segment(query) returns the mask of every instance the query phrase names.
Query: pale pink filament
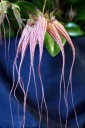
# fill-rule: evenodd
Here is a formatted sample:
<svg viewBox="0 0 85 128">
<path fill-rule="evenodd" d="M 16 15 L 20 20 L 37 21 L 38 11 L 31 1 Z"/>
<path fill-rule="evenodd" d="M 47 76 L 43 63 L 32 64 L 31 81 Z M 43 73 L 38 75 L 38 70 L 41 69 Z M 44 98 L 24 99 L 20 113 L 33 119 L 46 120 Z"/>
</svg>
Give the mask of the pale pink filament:
<svg viewBox="0 0 85 128">
<path fill-rule="evenodd" d="M 60 36 L 57 31 L 55 27 L 52 23 L 49 22 L 48 25 L 47 30 L 54 40 L 56 41 L 60 48 L 62 55 L 63 62 L 62 69 L 61 77 L 60 84 L 60 96 L 59 105 L 59 109 L 60 123 L 62 128 L 61 117 L 60 111 L 61 97 L 61 87 L 62 79 L 63 77 L 64 87 L 64 91 L 65 91 L 65 84 L 64 75 L 65 61 L 65 54 L 64 49 Z M 65 99 L 65 103 L 66 103 L 66 99 Z M 65 95 L 64 97 L 65 98 Z M 64 93 L 65 93 L 65 92 L 64 92 Z"/>
<path fill-rule="evenodd" d="M 47 105 L 45 99 L 44 91 L 42 79 L 40 69 L 41 62 L 43 51 L 44 41 L 44 37 L 46 32 L 47 26 L 47 21 L 44 17 L 40 16 L 39 19 L 40 24 L 39 28 L 40 28 L 38 32 L 38 37 L 39 51 L 40 52 L 39 59 L 39 63 L 38 72 L 41 84 L 42 91 L 42 95 L 41 108 L 41 116 L 42 114 L 42 108 L 43 100 L 45 105 L 47 117 L 47 128 L 48 128 L 48 112 Z M 40 119 L 39 128 L 40 128 L 41 121 L 41 117 Z"/>
<path fill-rule="evenodd" d="M 75 49 L 73 44 L 68 34 L 63 25 L 56 20 L 54 20 L 53 23 L 60 34 L 63 35 L 68 42 L 71 47 L 73 54 L 73 59 L 71 67 L 70 72 L 68 83 L 67 90 L 67 98 L 68 96 L 68 92 L 69 82 L 71 86 L 71 94 L 73 107 L 75 115 L 78 128 L 79 128 L 78 119 L 77 120 L 77 115 L 74 105 L 73 97 L 72 86 L 72 73 L 73 67 L 75 60 Z"/>
</svg>

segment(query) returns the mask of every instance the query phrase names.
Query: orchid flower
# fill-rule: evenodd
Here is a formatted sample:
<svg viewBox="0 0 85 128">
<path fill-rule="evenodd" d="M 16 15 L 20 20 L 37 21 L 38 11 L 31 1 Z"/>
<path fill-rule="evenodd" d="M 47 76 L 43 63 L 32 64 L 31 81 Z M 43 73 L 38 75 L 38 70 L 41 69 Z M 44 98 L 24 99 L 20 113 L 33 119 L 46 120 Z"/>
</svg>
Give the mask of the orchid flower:
<svg viewBox="0 0 85 128">
<path fill-rule="evenodd" d="M 13 12 L 17 22 L 18 22 L 19 28 L 22 29 L 23 24 L 20 13 L 20 9 L 18 5 L 12 4 L 11 4 Z"/>
<path fill-rule="evenodd" d="M 10 5 L 8 1 L 1 1 L 0 4 L 0 26 L 2 24 L 4 19 L 5 19 L 7 13 L 7 9 L 11 6 Z"/>
<path fill-rule="evenodd" d="M 7 13 L 8 8 L 10 8 L 10 3 L 7 1 L 5 1 L 1 0 L 0 5 L 0 28 L 2 24 L 2 26 L 4 31 L 4 36 L 5 50 L 5 58 L 6 56 L 6 32 L 4 24 L 4 20 L 6 17 L 9 27 L 9 45 L 10 43 L 10 23 L 8 18 Z M 8 53 L 9 51 L 9 46 L 8 48 Z M 1 41 L 2 41 L 2 40 L 1 39 Z"/>
<path fill-rule="evenodd" d="M 13 12 L 14 15 L 19 27 L 18 31 L 16 35 L 16 39 L 15 46 L 16 44 L 18 35 L 20 31 L 21 29 L 22 31 L 22 28 L 24 25 L 23 21 L 22 21 L 20 13 L 20 9 L 18 5 L 11 3 L 7 1 L 1 0 L 0 5 L 0 27 L 2 24 L 4 31 L 4 36 L 5 48 L 6 51 L 6 38 L 5 40 L 6 36 L 6 32 L 4 24 L 4 20 L 6 17 L 9 27 L 9 41 L 8 48 L 8 52 L 9 54 L 10 41 L 11 27 L 8 16 L 7 17 L 7 12 L 9 8 L 11 8 Z"/>
<path fill-rule="evenodd" d="M 21 17 L 20 13 L 20 9 L 18 5 L 13 4 L 9 3 L 11 2 L 5 1 L 2 0 L 0 3 L 0 26 L 2 24 L 5 17 L 6 17 L 8 8 L 11 8 L 12 9 L 17 22 L 18 22 L 19 28 L 22 28 L 23 23 Z"/>
</svg>

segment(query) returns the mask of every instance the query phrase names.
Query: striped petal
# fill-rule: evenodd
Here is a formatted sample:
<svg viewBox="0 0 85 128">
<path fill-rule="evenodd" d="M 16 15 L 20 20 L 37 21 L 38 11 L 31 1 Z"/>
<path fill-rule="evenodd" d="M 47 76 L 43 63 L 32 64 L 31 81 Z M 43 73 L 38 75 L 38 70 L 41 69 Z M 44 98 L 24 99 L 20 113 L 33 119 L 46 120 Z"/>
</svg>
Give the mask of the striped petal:
<svg viewBox="0 0 85 128">
<path fill-rule="evenodd" d="M 54 20 L 53 23 L 60 34 L 63 35 L 66 39 L 71 47 L 73 53 L 73 61 L 72 61 L 72 65 L 71 64 L 70 75 L 69 75 L 68 85 L 69 85 L 69 81 L 71 85 L 72 85 L 72 70 L 73 70 L 73 66 L 75 61 L 75 48 L 74 48 L 73 42 L 71 41 L 71 38 L 69 36 L 63 25 L 58 22 L 57 20 Z M 71 87 L 72 87 L 72 86 Z"/>
<path fill-rule="evenodd" d="M 20 70 L 21 70 L 21 66 L 22 66 L 23 61 L 26 50 L 29 43 L 29 35 L 30 35 L 31 29 L 30 29 L 30 26 L 28 26 L 26 25 L 25 29 L 24 28 L 23 35 L 22 36 L 24 37 L 22 38 L 23 40 L 21 41 L 21 46 L 19 45 L 18 48 L 21 48 L 21 60 L 20 60 L 19 71 L 18 71 L 18 77 L 20 79 Z M 17 55 L 16 55 L 16 59 L 17 59 Z M 26 32 L 24 33 L 24 32 Z M 24 36 L 23 35 L 24 35 Z M 20 47 L 19 46 L 20 46 Z M 18 49 L 19 50 L 19 49 Z M 16 60 L 15 61 L 16 61 Z"/>
<path fill-rule="evenodd" d="M 24 57 L 26 50 L 30 42 L 29 41 L 32 28 L 28 25 L 26 25 L 25 30 L 26 28 L 25 32 L 26 31 L 24 39 L 22 45 L 22 51 L 21 52 L 23 57 Z"/>
<path fill-rule="evenodd" d="M 48 33 L 52 36 L 52 37 L 58 44 L 61 50 L 63 59 L 63 67 L 65 64 L 65 57 L 64 48 L 60 37 L 57 30 L 56 29 L 54 25 L 55 24 L 53 24 L 49 22 L 47 28 Z"/>
<path fill-rule="evenodd" d="M 25 36 L 27 33 L 26 28 L 24 28 L 21 36 L 19 41 L 17 51 L 17 55 L 21 52 L 22 48 L 22 44 L 24 40 Z"/>
<path fill-rule="evenodd" d="M 18 23 L 20 29 L 22 29 L 23 22 L 22 21 L 19 10 L 16 8 L 14 8 L 12 7 L 14 15 Z"/>
<path fill-rule="evenodd" d="M 70 82 L 71 92 L 72 103 L 74 111 L 77 124 L 77 127 L 79 128 L 79 125 L 76 111 L 74 106 L 73 93 L 72 89 L 73 91 L 72 86 L 72 75 L 73 67 L 75 60 L 75 49 L 72 41 L 71 40 L 71 39 L 68 34 L 63 25 L 61 24 L 56 20 L 54 20 L 53 23 L 60 34 L 64 36 L 68 42 L 71 47 L 73 54 L 73 59 L 71 67 L 70 72 L 68 83 L 67 90 L 67 95 L 68 97 L 68 92 L 69 84 Z"/>
<path fill-rule="evenodd" d="M 44 39 L 47 27 L 47 21 L 43 16 L 39 16 L 39 25 L 40 25 L 38 33 L 38 38 L 39 48 L 40 54 L 39 61 L 39 65 L 40 65 L 42 57 L 43 49 L 44 43 Z"/>
<path fill-rule="evenodd" d="M 33 67 L 34 58 L 34 54 L 37 42 L 37 35 L 39 27 L 39 24 L 36 23 L 33 27 L 33 30 L 31 31 L 30 38 L 30 52 L 31 66 Z"/>
<path fill-rule="evenodd" d="M 30 26 L 27 26 L 25 28 L 26 29 L 26 34 L 24 38 L 23 43 L 22 42 L 21 61 L 20 61 L 20 65 L 19 68 L 21 68 L 23 62 L 24 56 L 25 56 L 26 50 L 30 42 L 29 42 L 29 39 L 30 39 L 30 34 L 31 34 L 31 27 Z M 20 70 L 20 69 L 19 70 Z"/>
<path fill-rule="evenodd" d="M 53 23 L 55 26 L 57 30 L 61 35 L 65 37 L 72 49 L 73 53 L 73 60 L 75 60 L 75 49 L 72 41 L 71 40 L 71 39 L 68 34 L 63 25 L 56 20 L 54 20 Z"/>
<path fill-rule="evenodd" d="M 65 61 L 65 54 L 64 49 L 60 36 L 57 31 L 57 30 L 54 25 L 55 24 L 53 24 L 49 22 L 47 28 L 47 30 L 54 40 L 56 41 L 60 48 L 62 55 L 63 62 L 61 75 L 60 84 L 60 96 L 59 105 L 59 109 L 60 123 L 62 127 L 61 118 L 60 108 L 61 100 L 61 84 L 63 79 L 64 85 L 64 90 L 65 88 L 65 82 L 64 75 Z M 65 90 L 64 92 L 64 99 L 65 97 Z M 65 100 L 66 102 L 66 99 Z"/>
</svg>

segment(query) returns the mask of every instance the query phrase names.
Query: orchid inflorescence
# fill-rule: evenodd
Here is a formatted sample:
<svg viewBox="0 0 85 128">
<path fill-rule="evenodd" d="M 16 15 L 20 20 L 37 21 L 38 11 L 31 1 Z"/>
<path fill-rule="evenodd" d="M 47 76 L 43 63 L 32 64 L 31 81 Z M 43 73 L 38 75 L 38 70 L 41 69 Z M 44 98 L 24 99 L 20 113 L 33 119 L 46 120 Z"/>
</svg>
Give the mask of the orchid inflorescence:
<svg viewBox="0 0 85 128">
<path fill-rule="evenodd" d="M 41 121 L 42 115 L 42 106 L 43 102 L 45 105 L 47 116 L 47 128 L 48 128 L 48 111 L 45 99 L 43 84 L 40 69 L 40 67 L 43 53 L 44 41 L 45 35 L 47 31 L 49 34 L 55 41 L 58 45 L 61 51 L 62 55 L 62 60 L 63 60 L 61 76 L 60 83 L 60 92 L 59 109 L 60 123 L 62 128 L 61 115 L 60 111 L 61 99 L 61 84 L 63 81 L 64 87 L 64 97 L 67 110 L 66 122 L 65 127 L 67 128 L 68 109 L 67 96 L 68 98 L 68 88 L 70 84 L 71 89 L 71 93 L 72 95 L 72 72 L 75 59 L 75 49 L 70 37 L 69 36 L 63 25 L 52 15 L 52 13 L 49 14 L 48 12 L 44 13 L 45 6 L 46 2 L 46 0 L 43 8 L 43 12 L 42 12 L 37 9 L 36 10 L 36 15 L 30 14 L 26 24 L 24 26 L 20 15 L 20 9 L 18 5 L 12 4 L 7 1 L 1 1 L 0 6 L 0 26 L 3 22 L 3 21 L 7 14 L 7 9 L 10 8 L 12 9 L 17 22 L 18 22 L 19 27 L 21 30 L 23 25 L 24 27 L 24 28 L 21 36 L 17 47 L 16 54 L 13 66 L 13 85 L 10 94 L 10 98 L 12 93 L 14 90 L 14 94 L 19 106 L 19 102 L 16 96 L 16 90 L 19 84 L 24 94 L 24 113 L 22 121 L 20 123 L 20 127 L 23 123 L 23 128 L 25 127 L 25 119 L 26 107 L 26 103 L 27 95 L 29 87 L 31 75 L 33 73 L 34 80 L 34 84 L 36 89 L 36 95 L 39 112 L 39 128 L 40 128 Z M 73 59 L 70 71 L 69 79 L 68 80 L 68 85 L 66 89 L 65 82 L 64 74 L 65 64 L 65 53 L 64 48 L 60 35 L 62 35 L 67 41 L 71 47 L 73 55 Z M 29 45 L 30 51 L 30 69 L 28 83 L 26 90 L 26 92 L 24 88 L 24 84 L 21 77 L 20 73 L 25 55 L 27 49 Z M 42 97 L 41 106 L 39 106 L 38 96 L 37 91 L 34 68 L 34 56 L 37 43 L 39 46 L 39 61 L 38 72 L 41 84 L 42 92 Z M 15 69 L 16 69 L 18 76 L 18 78 L 16 86 L 15 87 L 14 79 L 14 75 Z M 79 128 L 79 125 L 77 119 L 77 115 L 74 106 L 73 99 L 73 95 L 70 96 L 72 96 L 72 102 L 75 114 L 77 124 L 78 128 Z M 18 68 L 17 64 L 17 61 L 19 54 L 21 54 L 21 58 L 20 63 Z M 13 125 L 14 127 L 14 124 Z"/>
<path fill-rule="evenodd" d="M 41 115 L 42 103 L 44 102 L 46 108 L 47 116 L 47 123 L 48 121 L 48 112 L 46 103 L 45 99 L 43 85 L 40 70 L 40 66 L 43 52 L 44 40 L 46 32 L 47 31 L 50 35 L 56 42 L 59 46 L 62 54 L 63 63 L 61 76 L 60 85 L 60 95 L 59 110 L 59 114 L 60 116 L 60 111 L 61 93 L 61 84 L 63 80 L 64 85 L 65 93 L 64 91 L 64 96 L 65 102 L 67 109 L 66 126 L 67 127 L 68 109 L 67 99 L 69 83 L 70 83 L 72 89 L 72 72 L 73 66 L 75 59 L 75 49 L 73 44 L 68 34 L 63 26 L 60 22 L 56 20 L 54 16 L 53 17 L 49 17 L 49 15 L 47 15 L 47 12 L 45 15 L 39 12 L 37 16 L 38 17 L 31 15 L 31 19 L 28 20 L 26 25 L 23 31 L 20 39 L 19 42 L 17 49 L 17 51 L 14 63 L 14 68 L 15 66 L 17 70 L 17 59 L 20 53 L 21 53 L 21 59 L 18 71 L 18 82 L 22 89 L 23 91 L 24 89 L 22 85 L 21 87 L 21 78 L 20 73 L 22 65 L 26 51 L 28 46 L 30 47 L 30 71 L 29 80 L 26 92 L 24 91 L 22 92 L 26 95 L 24 96 L 27 97 L 27 94 L 29 86 L 31 74 L 31 72 L 33 72 L 34 80 L 35 81 L 34 64 L 34 56 L 36 45 L 39 44 L 39 64 L 38 71 L 41 83 L 42 92 L 42 96 L 41 109 L 39 109 L 39 113 L 40 121 L 41 123 Z M 62 35 L 68 42 L 71 47 L 73 54 L 73 59 L 71 68 L 70 72 L 69 81 L 68 79 L 67 94 L 66 91 L 64 76 L 65 60 L 65 56 L 64 47 L 61 40 L 60 35 Z M 25 99 L 24 106 L 24 114 L 26 110 L 26 101 Z M 74 108 L 76 119 L 78 127 L 79 127 L 77 119 L 77 117 L 76 113 L 75 108 Z M 38 109 L 39 107 L 39 101 L 38 103 Z M 36 87 L 36 82 L 35 84 L 35 89 Z M 37 96 L 37 100 L 38 102 L 38 98 Z M 60 118 L 60 122 L 61 124 L 61 120 Z M 73 105 L 74 107 L 74 102 Z M 61 126 L 62 128 L 62 123 Z M 73 100 L 73 97 L 72 98 Z M 40 128 L 40 125 L 39 126 Z"/>
</svg>

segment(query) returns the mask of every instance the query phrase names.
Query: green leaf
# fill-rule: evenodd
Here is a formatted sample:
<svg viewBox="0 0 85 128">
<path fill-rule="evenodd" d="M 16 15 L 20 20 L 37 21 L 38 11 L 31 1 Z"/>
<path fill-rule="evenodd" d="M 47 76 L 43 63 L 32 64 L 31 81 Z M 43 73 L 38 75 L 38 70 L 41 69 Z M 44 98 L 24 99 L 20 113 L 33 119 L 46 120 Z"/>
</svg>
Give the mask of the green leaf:
<svg viewBox="0 0 85 128">
<path fill-rule="evenodd" d="M 20 7 L 20 13 L 27 18 L 28 18 L 28 14 L 31 13 L 32 14 L 36 14 L 36 9 L 37 7 L 33 4 L 29 2 L 23 1 L 18 2 L 14 3 Z"/>
<path fill-rule="evenodd" d="M 20 8 L 20 12 L 22 20 L 23 19 L 28 19 L 28 13 L 36 14 L 36 6 L 33 4 L 29 2 L 22 1 L 18 2 L 14 3 L 14 4 L 19 6 Z M 8 15 L 10 22 L 12 30 L 13 29 L 17 29 L 19 27 L 14 15 L 12 10 L 10 7 L 8 10 Z M 13 20 L 12 21 L 12 19 L 13 19 Z"/>
<path fill-rule="evenodd" d="M 76 4 L 82 4 L 85 0 L 67 0 L 68 3 L 73 5 L 74 4 L 78 5 Z"/>
<path fill-rule="evenodd" d="M 11 3 L 13 3 L 17 2 L 17 0 L 7 0 Z"/>
<path fill-rule="evenodd" d="M 51 0 L 47 0 L 46 4 L 45 11 L 49 11 L 47 10 L 52 11 L 53 11 L 54 7 L 53 9 L 53 3 L 55 3 Z M 43 6 L 44 4 L 44 0 L 32 0 L 35 5 L 42 11 Z"/>
<path fill-rule="evenodd" d="M 72 22 L 70 22 L 66 24 L 65 27 L 69 35 L 75 37 L 75 36 L 79 36 L 84 35 L 83 29 L 82 31 L 80 27 L 81 26 L 79 26 L 76 24 Z"/>
<path fill-rule="evenodd" d="M 44 1 L 39 0 L 35 1 L 37 0 L 32 0 L 32 1 L 42 12 L 43 2 Z"/>
<path fill-rule="evenodd" d="M 46 32 L 45 38 L 44 43 L 45 41 L 45 46 L 47 50 L 50 54 L 53 58 L 54 57 L 60 52 L 60 48 L 59 47 L 52 37 L 50 36 L 48 32 Z M 66 41 L 64 37 L 63 39 L 62 35 L 61 37 L 63 45 L 65 45 Z"/>
<path fill-rule="evenodd" d="M 10 7 L 8 10 L 8 14 L 7 12 L 9 20 L 11 27 L 11 29 L 15 30 L 19 27 L 14 15 L 12 9 Z M 6 22 L 7 22 L 7 21 L 6 20 Z M 8 25 L 7 24 L 7 26 L 8 26 Z"/>
<path fill-rule="evenodd" d="M 75 21 L 85 21 L 85 1 L 84 3 L 79 5 L 79 7 L 78 5 L 76 9 L 77 11 L 76 12 Z"/>
</svg>

